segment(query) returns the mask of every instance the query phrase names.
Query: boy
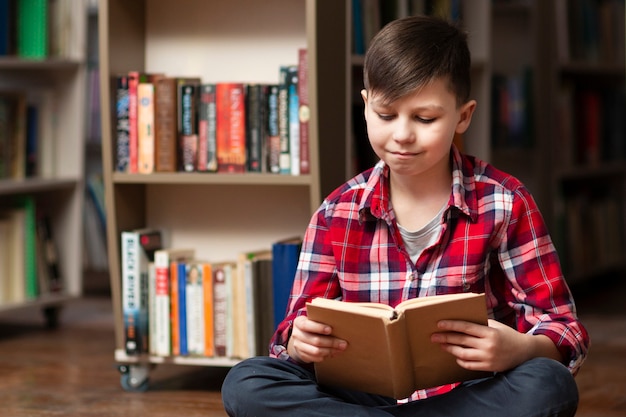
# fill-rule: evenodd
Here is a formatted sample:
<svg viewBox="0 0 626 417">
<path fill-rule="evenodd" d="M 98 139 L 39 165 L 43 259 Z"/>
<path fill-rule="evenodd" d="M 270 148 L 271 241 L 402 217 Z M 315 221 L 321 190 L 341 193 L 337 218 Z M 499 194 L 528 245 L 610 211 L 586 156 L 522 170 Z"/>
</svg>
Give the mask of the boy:
<svg viewBox="0 0 626 417">
<path fill-rule="evenodd" d="M 231 416 L 531 416 L 573 416 L 579 397 L 573 376 L 584 360 L 589 343 L 587 332 L 577 319 L 574 303 L 561 271 L 558 258 L 542 218 L 529 192 L 518 180 L 473 157 L 461 154 L 453 144 L 454 135 L 467 131 L 477 102 L 470 100 L 470 57 L 465 34 L 445 21 L 429 17 L 411 17 L 391 22 L 375 36 L 365 58 L 363 96 L 368 136 L 380 162 L 334 191 L 315 213 L 306 232 L 287 314 L 270 343 L 270 357 L 250 358 L 231 369 L 223 385 L 224 407 Z M 459 292 L 485 292 L 490 319 L 488 327 L 461 321 L 441 321 L 431 340 L 456 357 L 459 364 L 468 369 L 494 372 L 488 378 L 417 391 L 405 402 L 379 396 L 317 385 L 311 364 L 342 353 L 347 343 L 331 336 L 330 326 L 307 319 L 305 303 L 316 297 L 337 298 L 350 302 L 382 302 L 394 306 L 408 298 Z"/>
</svg>

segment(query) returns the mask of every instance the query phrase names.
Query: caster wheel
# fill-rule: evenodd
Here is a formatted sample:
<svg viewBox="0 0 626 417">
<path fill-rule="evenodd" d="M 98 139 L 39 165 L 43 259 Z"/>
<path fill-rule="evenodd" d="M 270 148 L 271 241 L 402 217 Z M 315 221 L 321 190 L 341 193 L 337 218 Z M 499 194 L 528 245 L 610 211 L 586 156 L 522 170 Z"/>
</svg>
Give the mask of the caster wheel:
<svg viewBox="0 0 626 417">
<path fill-rule="evenodd" d="M 128 392 L 144 392 L 148 390 L 149 384 L 149 380 L 148 376 L 149 368 L 145 366 L 127 365 L 121 365 L 119 369 L 121 373 L 120 382 L 123 389 Z"/>
</svg>

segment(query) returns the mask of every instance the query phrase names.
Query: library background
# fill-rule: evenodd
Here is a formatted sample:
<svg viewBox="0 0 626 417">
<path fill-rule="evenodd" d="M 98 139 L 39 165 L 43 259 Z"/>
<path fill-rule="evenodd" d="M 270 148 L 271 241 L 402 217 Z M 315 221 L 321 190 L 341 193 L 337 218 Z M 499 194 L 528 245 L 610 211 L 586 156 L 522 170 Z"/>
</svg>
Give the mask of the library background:
<svg viewBox="0 0 626 417">
<path fill-rule="evenodd" d="M 227 367 L 246 357 L 264 352 L 267 340 L 284 309 L 303 231 L 324 196 L 351 176 L 375 163 L 367 142 L 360 96 L 363 54 L 373 34 L 390 19 L 417 13 L 437 14 L 458 22 L 468 31 L 472 57 L 473 97 L 479 102 L 472 126 L 457 146 L 520 178 L 535 196 L 558 249 L 568 283 L 576 285 L 626 271 L 626 114 L 624 0 L 385 0 L 219 1 L 187 0 L 182 3 L 163 0 L 0 0 L 0 314 L 9 316 L 22 308 L 41 309 L 50 325 L 56 325 L 61 305 L 98 287 L 110 294 L 115 324 L 115 360 L 122 371 L 121 386 L 130 392 L 147 390 L 150 370 L 156 364 Z"/>
</svg>

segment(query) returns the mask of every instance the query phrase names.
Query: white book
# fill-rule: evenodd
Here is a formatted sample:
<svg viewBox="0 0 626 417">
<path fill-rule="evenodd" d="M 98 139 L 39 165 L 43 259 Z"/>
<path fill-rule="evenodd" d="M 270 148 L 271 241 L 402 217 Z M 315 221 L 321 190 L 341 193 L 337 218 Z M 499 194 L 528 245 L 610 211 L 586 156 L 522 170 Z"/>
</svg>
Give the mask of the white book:
<svg viewBox="0 0 626 417">
<path fill-rule="evenodd" d="M 171 329 L 170 322 L 171 318 L 170 299 L 170 265 L 172 261 L 185 261 L 193 259 L 195 255 L 195 250 L 188 248 L 168 248 L 155 251 L 154 257 L 155 271 L 155 284 L 153 309 L 154 323 L 152 338 L 155 340 L 154 349 L 154 354 L 160 356 L 169 356 L 172 354 L 171 343 Z"/>
</svg>

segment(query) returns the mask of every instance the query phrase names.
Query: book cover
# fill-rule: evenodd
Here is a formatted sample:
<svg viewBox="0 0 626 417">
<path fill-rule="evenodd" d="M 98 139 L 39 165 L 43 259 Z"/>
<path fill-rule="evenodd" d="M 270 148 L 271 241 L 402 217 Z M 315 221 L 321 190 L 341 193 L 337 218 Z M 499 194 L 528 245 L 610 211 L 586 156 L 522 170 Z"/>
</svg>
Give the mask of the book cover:
<svg viewBox="0 0 626 417">
<path fill-rule="evenodd" d="M 261 250 L 259 251 L 244 253 L 243 268 L 245 290 L 247 330 L 248 349 L 251 355 L 267 355 L 268 351 L 269 342 L 274 332 L 272 282 L 272 250 Z"/>
<path fill-rule="evenodd" d="M 138 172 L 142 174 L 149 174 L 155 171 L 155 114 L 154 91 L 154 84 L 150 82 L 140 82 L 137 87 L 138 113 L 137 111 L 138 149 Z"/>
<path fill-rule="evenodd" d="M 264 127 L 263 121 L 264 117 L 265 102 L 266 86 L 262 84 L 247 84 L 245 97 L 246 103 L 246 170 L 249 172 L 264 172 L 265 168 L 263 147 Z"/>
<path fill-rule="evenodd" d="M 48 0 L 17 0 L 17 34 L 16 38 L 18 55 L 23 58 L 36 59 L 45 59 L 48 55 Z"/>
<path fill-rule="evenodd" d="M 187 276 L 187 261 L 180 261 L 176 262 L 177 268 L 177 291 L 178 295 L 177 299 L 178 311 L 178 315 L 177 319 L 178 323 L 178 354 L 182 356 L 189 355 L 187 335 L 187 297 L 186 286 Z"/>
<path fill-rule="evenodd" d="M 278 133 L 280 148 L 279 162 L 280 174 L 291 174 L 291 161 L 289 133 L 290 133 L 289 116 L 289 66 L 281 66 L 279 70 L 278 96 L 277 100 L 278 119 Z"/>
<path fill-rule="evenodd" d="M 300 48 L 298 51 L 298 89 L 299 109 L 298 113 L 299 127 L 299 136 L 300 142 L 299 147 L 300 153 L 299 157 L 300 169 L 300 174 L 309 174 L 310 170 L 309 127 L 310 113 L 308 93 L 308 71 L 307 48 Z"/>
<path fill-rule="evenodd" d="M 179 270 L 179 263 L 183 264 L 187 261 L 182 261 L 172 260 L 170 263 L 170 327 L 171 349 L 172 356 L 176 356 L 180 355 L 180 326 L 179 319 L 180 315 L 179 296 L 179 280 L 178 276 Z"/>
<path fill-rule="evenodd" d="M 154 80 L 155 122 L 155 172 L 175 172 L 177 169 L 177 88 L 176 79 L 172 77 L 161 77 Z"/>
<path fill-rule="evenodd" d="M 205 356 L 205 337 L 206 339 L 204 320 L 204 280 L 210 278 L 204 276 L 204 270 L 202 261 L 193 260 L 186 263 L 186 280 L 185 284 L 186 298 L 186 310 L 187 350 L 189 355 L 200 356 Z"/>
<path fill-rule="evenodd" d="M 177 92 L 178 96 L 177 100 L 178 140 L 178 171 L 191 172 L 196 170 L 198 151 L 198 94 L 200 83 L 200 78 L 177 78 Z"/>
<path fill-rule="evenodd" d="M 310 319 L 330 325 L 333 329 L 332 335 L 347 341 L 349 347 L 341 354 L 315 364 L 316 376 L 319 384 L 337 386 L 401 399 L 408 397 L 416 390 L 483 377 L 489 373 L 465 370 L 458 365 L 454 356 L 442 350 L 439 345 L 430 341 L 431 334 L 438 332 L 437 322 L 445 319 L 462 320 L 487 325 L 487 312 L 484 294 L 461 293 L 417 298 L 404 301 L 394 308 L 384 304 L 374 303 L 349 303 L 331 299 L 317 298 L 307 304 L 307 314 Z"/>
<path fill-rule="evenodd" d="M 155 333 L 153 336 L 155 344 L 155 354 L 159 356 L 169 356 L 172 354 L 171 343 L 171 337 L 170 284 L 171 280 L 170 271 L 170 263 L 178 261 L 185 261 L 193 259 L 195 255 L 195 250 L 188 248 L 168 248 L 155 251 L 154 257 L 155 271 L 155 296 L 154 309 Z"/>
<path fill-rule="evenodd" d="M 122 307 L 124 319 L 125 349 L 127 354 L 132 355 L 148 352 L 149 347 L 148 340 L 148 307 L 149 263 L 154 261 L 154 252 L 162 247 L 161 231 L 157 229 L 145 228 L 126 231 L 122 231 L 121 235 L 122 287 Z"/>
<path fill-rule="evenodd" d="M 228 337 L 227 333 L 228 313 L 228 273 L 226 270 L 228 266 L 226 263 L 214 263 L 212 266 L 213 282 L 213 307 L 214 329 L 214 355 L 218 357 L 222 357 L 226 356 L 227 352 Z"/>
<path fill-rule="evenodd" d="M 203 287 L 203 298 L 204 332 L 205 336 L 204 343 L 205 341 L 204 352 L 205 356 L 211 357 L 215 355 L 214 342 L 214 306 L 213 277 L 212 264 L 206 261 L 202 263 Z"/>
<path fill-rule="evenodd" d="M 115 163 L 116 171 L 121 172 L 129 172 L 130 166 L 130 145 L 129 94 L 128 75 L 125 74 L 115 77 L 115 96 L 116 134 Z"/>
<path fill-rule="evenodd" d="M 246 121 L 245 96 L 244 85 L 241 83 L 217 83 L 216 90 L 217 132 L 216 130 L 218 166 L 218 173 L 243 173 L 246 169 Z"/>
<path fill-rule="evenodd" d="M 137 117 L 138 113 L 138 87 L 141 74 L 137 71 L 129 71 L 128 76 L 128 138 L 129 143 L 128 147 L 129 151 L 129 160 L 128 173 L 138 173 L 138 121 Z"/>
<path fill-rule="evenodd" d="M 218 167 L 217 154 L 217 148 L 216 127 L 217 123 L 216 104 L 216 88 L 215 84 L 203 84 L 200 88 L 200 99 L 198 117 L 198 154 L 197 167 L 198 171 L 216 172 Z"/>
<path fill-rule="evenodd" d="M 299 71 L 298 66 L 292 65 L 288 67 L 288 127 L 290 166 L 290 175 L 300 175 L 300 127 L 299 112 L 300 108 L 299 99 L 299 84 L 298 75 Z"/>
<path fill-rule="evenodd" d="M 278 107 L 279 85 L 270 85 L 267 98 L 267 132 L 265 146 L 267 153 L 267 160 L 268 172 L 275 174 L 280 174 L 280 144 Z"/>
<path fill-rule="evenodd" d="M 274 319 L 274 329 L 278 326 L 283 319 L 287 310 L 288 302 L 296 271 L 298 263 L 302 242 L 301 237 L 295 237 L 275 242 L 272 244 L 272 291 Z"/>
</svg>

